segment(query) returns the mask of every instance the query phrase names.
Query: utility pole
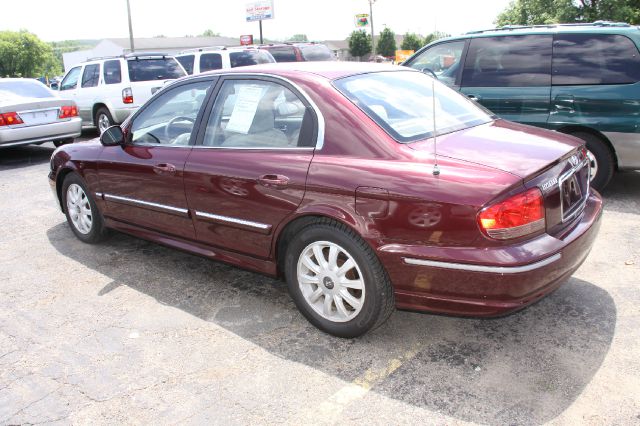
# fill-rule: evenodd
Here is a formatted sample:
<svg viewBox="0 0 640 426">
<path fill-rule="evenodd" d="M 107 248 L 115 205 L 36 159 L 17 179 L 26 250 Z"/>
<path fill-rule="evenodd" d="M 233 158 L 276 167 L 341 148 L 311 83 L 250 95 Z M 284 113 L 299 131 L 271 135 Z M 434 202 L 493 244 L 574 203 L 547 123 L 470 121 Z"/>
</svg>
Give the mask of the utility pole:
<svg viewBox="0 0 640 426">
<path fill-rule="evenodd" d="M 370 8 L 370 12 L 369 16 L 371 32 L 372 51 L 372 55 L 375 56 L 375 47 L 374 36 L 373 15 L 372 6 L 375 1 L 376 0 L 369 0 Z"/>
<path fill-rule="evenodd" d="M 260 40 L 260 44 L 263 44 L 263 35 L 262 24 L 262 20 L 259 20 L 259 24 Z"/>
<path fill-rule="evenodd" d="M 134 52 L 134 43 L 132 27 L 132 22 L 130 8 L 130 4 L 129 0 L 127 0 L 127 4 L 128 22 L 129 28 L 130 48 L 131 52 Z"/>
</svg>

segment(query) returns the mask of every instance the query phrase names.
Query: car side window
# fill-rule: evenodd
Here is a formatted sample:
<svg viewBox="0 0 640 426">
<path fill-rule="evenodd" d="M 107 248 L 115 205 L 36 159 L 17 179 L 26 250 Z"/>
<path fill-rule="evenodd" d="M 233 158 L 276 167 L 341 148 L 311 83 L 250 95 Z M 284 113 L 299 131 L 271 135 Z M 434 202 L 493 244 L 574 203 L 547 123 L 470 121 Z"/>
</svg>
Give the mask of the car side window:
<svg viewBox="0 0 640 426">
<path fill-rule="evenodd" d="M 525 35 L 519 36 L 483 37 L 471 39 L 464 66 L 461 85 L 465 87 L 517 87 L 550 86 L 551 80 L 552 35 Z"/>
<path fill-rule="evenodd" d="M 211 81 L 200 81 L 187 84 L 168 90 L 148 104 L 140 114 L 134 118 L 131 128 L 131 142 L 136 145 L 184 146 L 189 144 L 191 134 L 199 111 L 206 96 L 206 91 L 211 85 Z"/>
<path fill-rule="evenodd" d="M 119 60 L 109 60 L 104 62 L 103 70 L 104 80 L 105 84 L 116 84 L 121 82 L 121 64 Z"/>
<path fill-rule="evenodd" d="M 252 80 L 227 80 L 222 86 L 212 109 L 207 125 L 203 142 L 204 146 L 228 148 L 288 148 L 308 146 L 311 142 L 308 133 L 304 129 L 308 128 L 311 118 L 310 114 L 300 98 L 285 86 L 272 82 Z"/>
<path fill-rule="evenodd" d="M 200 72 L 203 72 L 213 70 L 222 69 L 222 58 L 220 54 L 214 53 L 206 53 L 201 55 L 199 63 L 200 67 Z"/>
<path fill-rule="evenodd" d="M 438 44 L 424 51 L 407 64 L 410 67 L 422 71 L 432 71 L 438 78 L 442 82 L 450 86 L 455 84 L 455 80 L 459 70 L 462 53 L 464 49 L 465 41 L 461 40 Z"/>
<path fill-rule="evenodd" d="M 91 65 L 86 65 L 83 73 L 82 77 L 81 88 L 91 87 L 95 87 L 98 85 L 100 72 L 100 64 L 89 64 Z"/>
<path fill-rule="evenodd" d="M 194 63 L 195 55 L 186 55 L 182 56 L 179 56 L 175 58 L 178 60 L 185 70 L 189 75 L 193 74 Z"/>
<path fill-rule="evenodd" d="M 64 78 L 60 85 L 60 91 L 67 90 L 76 89 L 77 85 L 79 79 L 81 67 L 76 67 L 71 69 L 67 75 Z"/>
<path fill-rule="evenodd" d="M 636 46 L 629 38 L 621 35 L 597 34 L 559 34 L 554 37 L 553 52 L 553 85 L 588 85 L 611 84 L 626 84 L 640 81 L 640 55 Z"/>
</svg>

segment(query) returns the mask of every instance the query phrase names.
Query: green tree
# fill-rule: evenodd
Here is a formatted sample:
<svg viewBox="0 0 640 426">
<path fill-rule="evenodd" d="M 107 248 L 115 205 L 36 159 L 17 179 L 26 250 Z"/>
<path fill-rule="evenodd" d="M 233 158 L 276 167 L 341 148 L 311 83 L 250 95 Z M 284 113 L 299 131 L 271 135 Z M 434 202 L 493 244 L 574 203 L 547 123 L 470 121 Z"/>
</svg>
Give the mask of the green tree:
<svg viewBox="0 0 640 426">
<path fill-rule="evenodd" d="M 201 37 L 220 37 L 220 33 L 214 32 L 213 30 L 209 29 L 208 29 L 203 32 L 203 33 L 198 36 Z"/>
<path fill-rule="evenodd" d="M 422 38 L 418 35 L 414 33 L 406 33 L 404 36 L 403 41 L 401 45 L 401 50 L 411 50 L 416 51 L 420 49 L 421 47 L 425 45 Z"/>
<path fill-rule="evenodd" d="M 370 54 L 372 50 L 372 46 L 371 37 L 363 31 L 356 30 L 352 32 L 348 39 L 349 45 L 349 51 L 351 55 L 360 59 L 364 56 Z"/>
<path fill-rule="evenodd" d="M 56 75 L 59 71 L 60 65 L 54 55 L 52 47 L 46 43 L 42 42 L 36 35 L 24 30 L 18 32 L 6 31 L 0 31 L 0 77 L 38 77 L 44 75 Z"/>
<path fill-rule="evenodd" d="M 538 25 L 559 23 L 590 22 L 601 20 L 624 22 L 635 24 L 640 23 L 640 0 L 513 0 L 505 10 L 498 15 L 496 22 L 497 26 L 512 25 Z"/>
<path fill-rule="evenodd" d="M 424 45 L 426 45 L 441 38 L 450 36 L 449 34 L 437 31 L 432 33 L 431 33 L 426 36 L 423 41 Z"/>
<path fill-rule="evenodd" d="M 294 35 L 287 39 L 287 41 L 296 42 L 308 42 L 308 38 L 306 34 L 294 34 Z"/>
<path fill-rule="evenodd" d="M 395 33 L 391 30 L 389 28 L 385 28 L 380 34 L 376 48 L 377 54 L 387 57 L 395 57 L 396 46 Z"/>
</svg>

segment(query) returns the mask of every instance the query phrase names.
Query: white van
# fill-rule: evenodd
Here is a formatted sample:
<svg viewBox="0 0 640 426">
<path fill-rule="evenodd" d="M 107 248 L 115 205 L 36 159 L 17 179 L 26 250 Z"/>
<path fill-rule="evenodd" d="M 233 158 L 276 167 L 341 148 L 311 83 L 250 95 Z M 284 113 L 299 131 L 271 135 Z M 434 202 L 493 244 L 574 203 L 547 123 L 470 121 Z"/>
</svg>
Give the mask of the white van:
<svg viewBox="0 0 640 426">
<path fill-rule="evenodd" d="M 176 59 L 180 62 L 188 74 L 199 74 L 208 71 L 220 69 L 225 69 L 267 63 L 272 63 L 276 62 L 272 55 L 268 51 L 250 47 L 231 47 L 215 46 L 209 47 L 186 50 L 176 55 Z"/>
</svg>

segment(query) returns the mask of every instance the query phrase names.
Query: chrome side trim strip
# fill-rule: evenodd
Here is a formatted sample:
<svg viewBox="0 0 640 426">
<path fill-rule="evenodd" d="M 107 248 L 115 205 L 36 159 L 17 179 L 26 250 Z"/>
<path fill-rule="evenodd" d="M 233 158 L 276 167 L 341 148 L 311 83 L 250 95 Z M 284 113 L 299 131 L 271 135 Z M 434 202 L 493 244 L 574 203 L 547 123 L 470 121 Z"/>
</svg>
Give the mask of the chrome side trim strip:
<svg viewBox="0 0 640 426">
<path fill-rule="evenodd" d="M 108 194 L 104 194 L 104 199 L 106 200 L 119 201 L 129 203 L 156 208 L 173 212 L 180 213 L 184 215 L 188 215 L 188 210 L 186 209 L 165 205 L 146 201 L 119 196 Z"/>
<path fill-rule="evenodd" d="M 411 265 L 428 266 L 441 268 L 475 272 L 479 272 L 499 274 L 514 274 L 532 271 L 548 265 L 555 262 L 561 258 L 561 254 L 559 253 L 537 262 L 520 266 L 489 266 L 437 261 L 412 258 L 403 258 L 404 262 Z"/>
<path fill-rule="evenodd" d="M 195 213 L 196 217 L 200 217 L 214 220 L 222 222 L 232 223 L 233 224 L 246 226 L 258 229 L 265 231 L 270 229 L 271 225 L 230 217 L 202 212 L 196 211 Z"/>
<path fill-rule="evenodd" d="M 95 192 L 95 196 L 98 198 L 102 199 L 103 197 L 103 193 L 99 192 Z"/>
</svg>

